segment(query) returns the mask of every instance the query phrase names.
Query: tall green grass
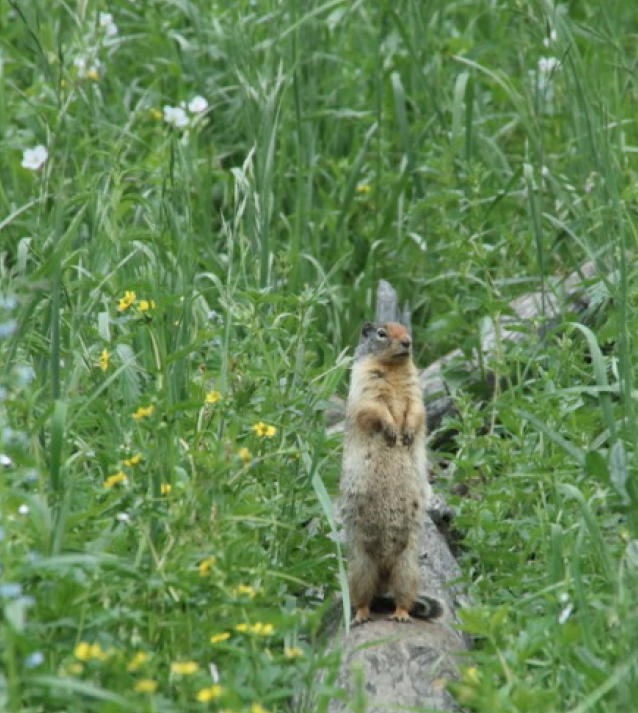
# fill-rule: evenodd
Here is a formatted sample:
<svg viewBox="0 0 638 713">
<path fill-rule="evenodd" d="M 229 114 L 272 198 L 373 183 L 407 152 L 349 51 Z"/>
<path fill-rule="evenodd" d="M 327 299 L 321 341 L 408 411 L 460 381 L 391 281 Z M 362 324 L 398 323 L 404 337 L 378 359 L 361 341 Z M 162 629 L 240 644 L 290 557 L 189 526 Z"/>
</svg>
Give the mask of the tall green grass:
<svg viewBox="0 0 638 713">
<path fill-rule="evenodd" d="M 340 692 L 317 684 L 319 672 L 336 664 L 316 636 L 323 608 L 343 580 L 341 557 L 323 510 L 338 488 L 339 442 L 324 435 L 328 398 L 345 390 L 345 349 L 373 308 L 377 279 L 388 278 L 412 306 L 418 361 L 423 366 L 458 345 L 468 352 L 479 344 L 481 323 L 508 314 L 510 299 L 529 291 L 560 292 L 560 276 L 593 259 L 599 274 L 585 287 L 589 306 L 583 317 L 565 313 L 561 324 L 530 325 L 526 341 L 500 351 L 486 366 L 507 377 L 509 389 L 485 394 L 467 380 L 453 381 L 459 413 L 452 450 L 458 482 L 437 484 L 459 509 L 458 525 L 465 535 L 464 572 L 478 606 L 463 616 L 478 645 L 456 693 L 468 710 L 483 711 L 631 711 L 636 681 L 637 454 L 634 376 L 636 318 L 636 227 L 635 12 L 632 3 L 460 2 L 154 2 L 69 3 L 13 0 L 0 6 L 0 451 L 2 654 L 0 707 L 12 711 L 97 711 L 284 710 L 294 696 L 298 710 L 315 710 Z M 23 151 L 46 145 L 49 159 L 38 169 L 22 168 Z M 163 120 L 164 107 L 185 105 L 184 127 Z M 187 109 L 198 94 L 209 106 L 202 114 Z"/>
</svg>

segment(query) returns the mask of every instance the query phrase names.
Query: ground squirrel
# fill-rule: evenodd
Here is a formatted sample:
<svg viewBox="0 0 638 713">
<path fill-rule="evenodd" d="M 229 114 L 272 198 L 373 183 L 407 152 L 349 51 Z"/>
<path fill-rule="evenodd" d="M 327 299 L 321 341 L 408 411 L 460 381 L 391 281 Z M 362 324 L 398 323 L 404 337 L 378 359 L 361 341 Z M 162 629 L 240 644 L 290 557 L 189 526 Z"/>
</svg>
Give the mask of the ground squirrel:
<svg viewBox="0 0 638 713">
<path fill-rule="evenodd" d="M 426 444 L 426 416 L 417 371 L 412 358 L 412 340 L 406 328 L 394 321 L 382 324 L 366 323 L 362 330 L 360 343 L 355 352 L 348 401 L 341 492 L 348 548 L 348 578 L 351 602 L 356 611 L 353 625 L 369 620 L 373 598 L 389 590 L 393 597 L 395 609 L 390 619 L 410 622 L 410 613 L 415 614 L 419 579 L 417 542 L 424 510 L 431 492 L 427 477 Z M 426 597 L 420 604 L 422 619 L 440 614 L 439 603 Z"/>
</svg>

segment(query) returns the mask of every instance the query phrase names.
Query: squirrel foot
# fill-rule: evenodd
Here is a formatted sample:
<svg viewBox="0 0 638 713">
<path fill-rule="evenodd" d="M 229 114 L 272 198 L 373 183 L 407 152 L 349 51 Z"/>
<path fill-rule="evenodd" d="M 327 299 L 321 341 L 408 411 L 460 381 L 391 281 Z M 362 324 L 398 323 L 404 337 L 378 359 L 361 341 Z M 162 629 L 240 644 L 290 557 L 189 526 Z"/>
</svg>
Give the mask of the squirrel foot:
<svg viewBox="0 0 638 713">
<path fill-rule="evenodd" d="M 412 619 L 410 616 L 409 611 L 401 607 L 397 607 L 394 613 L 388 617 L 389 620 L 394 621 L 406 623 L 411 623 Z"/>
<path fill-rule="evenodd" d="M 350 625 L 355 626 L 360 625 L 366 622 L 371 620 L 370 612 L 370 608 L 366 606 L 357 609 L 355 616 L 352 621 Z"/>
</svg>

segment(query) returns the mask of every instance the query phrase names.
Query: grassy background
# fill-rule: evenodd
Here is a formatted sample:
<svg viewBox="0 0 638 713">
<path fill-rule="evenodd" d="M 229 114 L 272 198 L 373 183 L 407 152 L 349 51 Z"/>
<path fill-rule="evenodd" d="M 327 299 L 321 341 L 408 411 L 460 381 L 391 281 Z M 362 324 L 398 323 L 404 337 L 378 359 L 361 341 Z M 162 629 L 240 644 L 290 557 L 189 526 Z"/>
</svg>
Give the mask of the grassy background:
<svg viewBox="0 0 638 713">
<path fill-rule="evenodd" d="M 478 637 L 474 658 L 454 690 L 470 711 L 629 712 L 638 690 L 636 425 L 633 386 L 638 280 L 631 257 L 636 248 L 636 15 L 633 1 L 552 3 L 533 0 L 213 2 L 199 0 L 82 2 L 12 0 L 0 5 L 0 447 L 2 658 L 0 707 L 10 711 L 282 711 L 293 693 L 299 710 L 314 710 L 339 691 L 315 684 L 317 671 L 335 666 L 315 637 L 324 603 L 339 586 L 339 559 L 319 501 L 338 489 L 339 443 L 323 436 L 326 399 L 346 389 L 344 351 L 374 308 L 374 289 L 380 276 L 392 281 L 412 308 L 421 367 L 454 347 L 475 348 L 485 323 L 507 312 L 510 299 L 533 289 L 553 289 L 556 278 L 593 258 L 599 274 L 588 286 L 587 330 L 569 325 L 501 352 L 491 365 L 513 388 L 481 395 L 460 379 L 455 394 L 459 410 L 449 454 L 457 466 L 453 482 L 437 484 L 459 510 L 468 587 L 480 605 L 465 614 L 465 627 Z M 178 129 L 162 119 L 163 108 L 188 103 L 199 94 L 209 106 Z M 38 171 L 22 167 L 23 150 L 46 145 L 49 159 Z M 99 25 L 99 12 L 111 12 L 116 34 Z"/>
</svg>

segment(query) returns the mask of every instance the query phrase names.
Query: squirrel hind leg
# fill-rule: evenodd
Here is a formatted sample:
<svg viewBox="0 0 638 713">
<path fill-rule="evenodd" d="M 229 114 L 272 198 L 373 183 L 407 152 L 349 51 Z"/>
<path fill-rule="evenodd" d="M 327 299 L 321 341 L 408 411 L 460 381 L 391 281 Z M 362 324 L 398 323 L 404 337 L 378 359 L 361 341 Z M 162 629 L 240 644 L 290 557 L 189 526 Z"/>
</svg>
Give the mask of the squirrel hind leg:
<svg viewBox="0 0 638 713">
<path fill-rule="evenodd" d="M 378 587 L 379 577 L 377 565 L 364 550 L 355 548 L 350 557 L 348 572 L 348 579 L 351 604 L 357 609 L 353 624 L 358 624 L 369 620 L 371 604 Z"/>
<path fill-rule="evenodd" d="M 352 620 L 351 625 L 354 626 L 360 625 L 366 622 L 371 620 L 370 608 L 367 606 L 363 606 L 358 608 L 353 619 Z"/>
<path fill-rule="evenodd" d="M 398 558 L 390 574 L 389 585 L 394 597 L 395 611 L 389 618 L 395 621 L 407 622 L 411 620 L 410 613 L 416 599 L 419 585 L 419 573 L 416 555 L 412 547 L 407 547 Z"/>
</svg>

